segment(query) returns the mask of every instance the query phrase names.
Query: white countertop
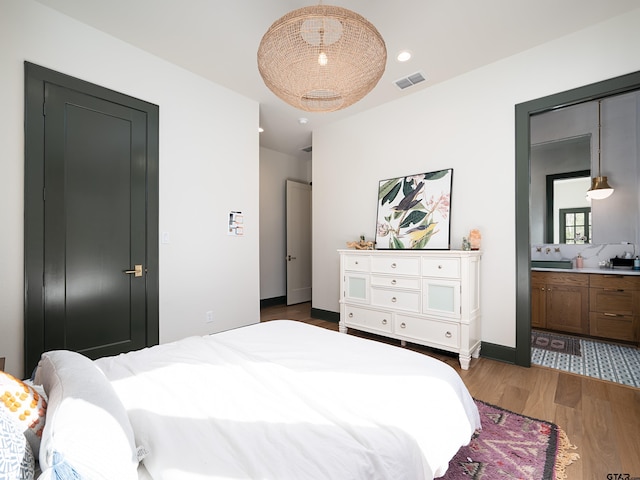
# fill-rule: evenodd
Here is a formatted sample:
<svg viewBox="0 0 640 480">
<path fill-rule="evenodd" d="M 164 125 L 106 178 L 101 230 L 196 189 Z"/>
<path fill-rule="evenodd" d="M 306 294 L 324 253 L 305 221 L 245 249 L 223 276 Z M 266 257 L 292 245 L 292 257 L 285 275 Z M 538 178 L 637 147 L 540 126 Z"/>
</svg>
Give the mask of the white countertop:
<svg viewBox="0 0 640 480">
<path fill-rule="evenodd" d="M 536 267 L 530 269 L 534 271 L 563 272 L 568 273 L 585 273 L 592 274 L 615 275 L 640 275 L 640 270 L 634 270 L 628 267 L 602 268 L 592 268 L 587 267 L 583 268 L 573 268 L 569 269 L 563 268 L 544 268 Z"/>
</svg>

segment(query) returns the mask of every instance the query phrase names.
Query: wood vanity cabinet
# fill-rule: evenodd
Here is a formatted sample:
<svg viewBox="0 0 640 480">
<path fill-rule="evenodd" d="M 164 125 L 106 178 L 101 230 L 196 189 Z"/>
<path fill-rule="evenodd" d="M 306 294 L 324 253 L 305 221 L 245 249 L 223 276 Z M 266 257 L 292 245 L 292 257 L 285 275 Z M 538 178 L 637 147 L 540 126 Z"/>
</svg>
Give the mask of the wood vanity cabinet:
<svg viewBox="0 0 640 480">
<path fill-rule="evenodd" d="M 560 332 L 573 333 L 613 340 L 640 343 L 640 276 L 616 274 L 573 273 L 540 271 L 531 271 L 531 327 L 553 330 Z"/>
<path fill-rule="evenodd" d="M 590 335 L 600 337 L 618 340 L 636 342 L 640 341 L 639 323 L 640 311 L 640 276 L 604 274 L 590 274 L 590 292 L 589 296 L 590 302 Z"/>
<path fill-rule="evenodd" d="M 480 251 L 340 250 L 340 331 L 344 333 L 350 328 L 397 339 L 403 344 L 409 342 L 458 353 L 461 367 L 467 370 L 471 357 L 479 357 L 481 343 L 480 282 Z"/>
<path fill-rule="evenodd" d="M 577 273 L 570 273 L 531 271 L 531 323 L 533 327 L 542 328 L 577 334 L 589 334 L 589 276 Z"/>
</svg>

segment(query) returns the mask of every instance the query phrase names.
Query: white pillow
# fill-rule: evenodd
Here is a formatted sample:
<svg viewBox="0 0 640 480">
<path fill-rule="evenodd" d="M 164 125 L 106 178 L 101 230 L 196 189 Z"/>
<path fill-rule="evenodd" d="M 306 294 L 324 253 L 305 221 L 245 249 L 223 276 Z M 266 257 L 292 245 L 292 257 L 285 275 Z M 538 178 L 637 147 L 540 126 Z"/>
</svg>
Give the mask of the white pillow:
<svg viewBox="0 0 640 480">
<path fill-rule="evenodd" d="M 78 353 L 62 350 L 43 353 L 34 380 L 34 384 L 42 384 L 48 397 L 47 417 L 41 443 L 39 459 L 42 472 L 41 479 L 54 478 L 66 478 L 136 480 L 138 464 L 133 431 L 126 412 L 112 386 L 99 368 L 88 358 Z"/>
</svg>

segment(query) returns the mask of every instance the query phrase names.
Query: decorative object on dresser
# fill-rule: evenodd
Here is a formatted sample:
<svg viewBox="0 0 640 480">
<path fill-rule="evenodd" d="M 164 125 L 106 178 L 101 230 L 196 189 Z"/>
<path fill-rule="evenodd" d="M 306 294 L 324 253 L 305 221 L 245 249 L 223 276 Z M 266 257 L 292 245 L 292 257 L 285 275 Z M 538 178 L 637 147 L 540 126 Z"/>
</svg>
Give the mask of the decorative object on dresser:
<svg viewBox="0 0 640 480">
<path fill-rule="evenodd" d="M 480 352 L 481 342 L 480 273 L 481 251 L 449 251 L 445 252 L 425 251 L 364 251 L 340 250 L 340 331 L 344 333 L 351 328 L 400 340 L 402 345 L 409 342 L 457 353 L 463 369 L 468 369 L 471 357 L 477 358 Z"/>
<path fill-rule="evenodd" d="M 480 249 L 481 241 L 481 234 L 479 230 L 477 229 L 472 229 L 470 232 L 469 237 L 469 241 L 471 250 L 478 250 Z"/>
<path fill-rule="evenodd" d="M 379 181 L 376 237 L 375 241 L 377 249 L 425 249 L 442 250 L 450 248 L 450 209 L 453 169 L 442 170 Z"/>
<path fill-rule="evenodd" d="M 349 248 L 353 248 L 359 250 L 373 250 L 374 246 L 374 242 L 372 241 L 365 241 L 365 236 L 361 234 L 359 242 L 357 241 L 347 242 L 347 247 Z"/>
</svg>

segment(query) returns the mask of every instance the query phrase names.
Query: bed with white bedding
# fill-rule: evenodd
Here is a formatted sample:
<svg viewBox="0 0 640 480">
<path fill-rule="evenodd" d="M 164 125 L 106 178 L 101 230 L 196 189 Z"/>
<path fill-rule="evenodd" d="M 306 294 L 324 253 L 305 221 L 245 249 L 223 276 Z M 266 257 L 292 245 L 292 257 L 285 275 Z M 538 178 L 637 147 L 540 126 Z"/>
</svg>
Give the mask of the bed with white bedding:
<svg viewBox="0 0 640 480">
<path fill-rule="evenodd" d="M 228 479 L 291 480 L 317 479 L 390 480 L 420 480 L 442 476 L 459 447 L 467 444 L 480 423 L 475 403 L 455 370 L 441 361 L 404 349 L 292 321 L 276 320 L 203 337 L 191 337 L 179 341 L 92 361 L 71 352 L 45 352 L 36 373 L 35 383 L 42 383 L 50 398 L 40 453 L 43 479 L 53 478 L 63 467 L 83 478 L 178 480 Z"/>
</svg>

